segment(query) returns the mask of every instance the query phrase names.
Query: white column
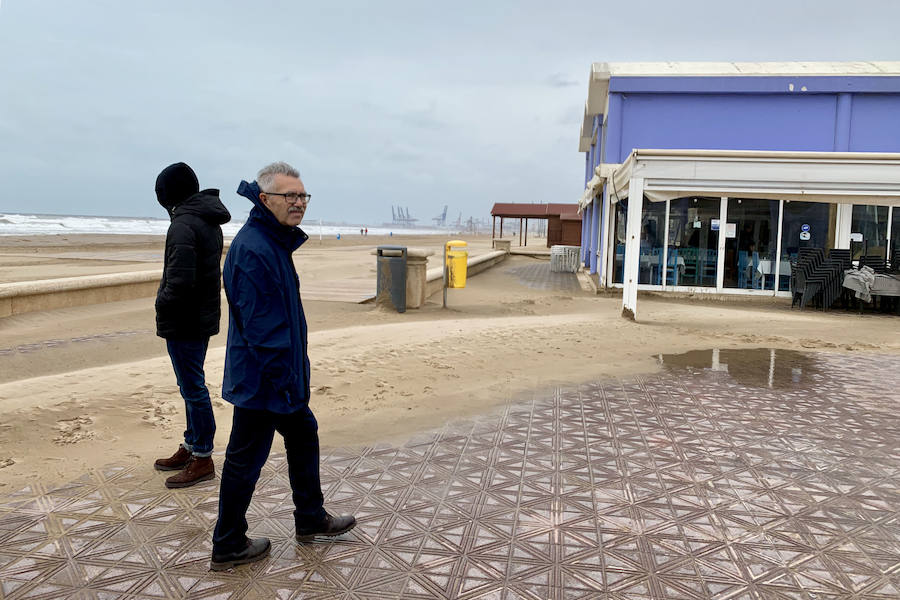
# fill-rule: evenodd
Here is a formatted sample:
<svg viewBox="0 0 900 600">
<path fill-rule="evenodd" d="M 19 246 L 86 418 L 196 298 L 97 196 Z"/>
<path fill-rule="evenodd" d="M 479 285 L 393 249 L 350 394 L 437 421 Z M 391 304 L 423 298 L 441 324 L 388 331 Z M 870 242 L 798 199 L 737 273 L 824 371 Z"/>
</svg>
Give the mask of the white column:
<svg viewBox="0 0 900 600">
<path fill-rule="evenodd" d="M 776 296 L 779 290 L 781 271 L 781 258 L 782 248 L 783 226 L 784 200 L 779 200 L 779 207 L 776 243 L 776 254 L 774 258 L 774 293 Z"/>
<path fill-rule="evenodd" d="M 602 247 L 602 253 L 598 254 L 598 258 L 602 258 L 602 261 L 598 260 L 598 274 L 601 288 L 608 285 L 608 277 L 611 269 L 606 266 L 609 264 L 609 222 L 611 221 L 609 193 L 609 187 L 608 182 L 604 187 L 602 208 L 598 226 L 600 227 L 600 240 L 598 253 Z M 606 218 L 606 227 L 604 227 L 604 214 Z"/>
<path fill-rule="evenodd" d="M 664 288 L 668 284 L 667 279 L 668 251 L 670 207 L 670 200 L 665 200 L 666 207 L 665 214 L 664 237 L 663 249 L 660 268 L 661 268 L 661 284 Z M 677 282 L 677 264 L 673 266 L 673 273 L 674 274 Z"/>
<path fill-rule="evenodd" d="M 850 249 L 850 239 L 853 207 L 852 204 L 837 204 L 836 226 L 834 247 L 840 249 Z"/>
<path fill-rule="evenodd" d="M 720 201 L 720 226 L 718 238 L 717 263 L 717 268 L 716 287 L 718 292 L 722 292 L 724 285 L 724 269 L 726 232 L 727 224 L 727 213 L 728 197 L 722 197 Z"/>
<path fill-rule="evenodd" d="M 887 239 L 887 252 L 890 252 L 891 247 L 894 240 L 895 232 L 892 231 L 893 213 L 895 207 L 890 206 L 888 207 L 886 241 Z M 890 260 L 892 256 L 887 256 L 887 259 Z M 893 247 L 896 248 L 896 244 L 893 244 Z"/>
<path fill-rule="evenodd" d="M 615 267 L 616 237 L 616 227 L 615 220 L 616 216 L 613 207 L 618 205 L 613 204 L 607 190 L 607 198 L 609 202 L 608 206 L 610 211 L 606 222 L 607 242 L 608 246 L 605 258 L 606 268 L 606 284 L 608 287 L 614 284 Z"/>
<path fill-rule="evenodd" d="M 643 195 L 644 179 L 640 177 L 633 177 L 630 181 L 628 196 L 624 274 L 623 281 L 623 317 L 629 310 L 633 318 L 637 318 L 636 304 L 640 257 L 640 232 L 643 204 Z"/>
</svg>

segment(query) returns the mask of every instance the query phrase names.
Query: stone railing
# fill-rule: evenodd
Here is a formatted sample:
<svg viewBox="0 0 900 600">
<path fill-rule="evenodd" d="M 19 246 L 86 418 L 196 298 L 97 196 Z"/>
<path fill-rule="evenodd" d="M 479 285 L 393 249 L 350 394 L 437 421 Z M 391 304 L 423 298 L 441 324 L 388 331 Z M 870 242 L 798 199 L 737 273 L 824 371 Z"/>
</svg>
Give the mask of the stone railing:
<svg viewBox="0 0 900 600">
<path fill-rule="evenodd" d="M 468 258 L 467 265 L 467 278 L 471 277 L 484 271 L 507 258 L 508 252 L 499 250 L 495 250 L 482 255 Z M 438 266 L 427 271 L 425 297 L 429 297 L 442 291 L 443 287 L 443 266 Z"/>
<path fill-rule="evenodd" d="M 0 284 L 0 318 L 23 313 L 110 302 L 154 296 L 158 288 L 162 273 L 161 269 L 145 271 L 105 274 Z"/>
<path fill-rule="evenodd" d="M 151 297 L 156 295 L 162 273 L 161 269 L 144 271 L 106 274 L 0 284 L 0 318 L 24 313 Z M 410 249 L 408 255 L 407 302 L 409 308 L 419 308 L 425 299 L 441 291 L 443 283 L 443 266 L 425 270 L 427 258 L 432 252 Z M 482 255 L 467 258 L 467 277 L 471 277 L 497 264 L 508 256 L 508 252 L 496 250 Z"/>
</svg>

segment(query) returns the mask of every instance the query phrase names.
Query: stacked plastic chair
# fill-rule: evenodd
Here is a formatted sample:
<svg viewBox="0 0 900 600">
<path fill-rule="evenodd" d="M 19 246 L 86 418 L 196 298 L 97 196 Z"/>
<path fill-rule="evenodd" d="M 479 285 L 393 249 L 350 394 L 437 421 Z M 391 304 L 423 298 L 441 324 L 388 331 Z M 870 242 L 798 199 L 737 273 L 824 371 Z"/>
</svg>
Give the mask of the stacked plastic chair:
<svg viewBox="0 0 900 600">
<path fill-rule="evenodd" d="M 803 309 L 810 301 L 817 300 L 824 309 L 829 307 L 828 299 L 836 281 L 840 281 L 843 273 L 841 262 L 829 258 L 823 261 L 814 268 L 806 277 L 806 283 L 800 301 L 800 308 Z"/>
<path fill-rule="evenodd" d="M 852 261 L 851 250 L 847 249 L 833 249 L 829 251 L 829 258 L 840 262 L 841 266 L 841 273 L 839 278 L 835 283 L 834 295 L 831 303 L 827 305 L 830 307 L 834 301 L 840 298 L 844 307 L 848 305 L 846 297 L 846 291 L 843 287 L 844 276 L 848 270 L 852 269 Z"/>
<path fill-rule="evenodd" d="M 831 307 L 839 298 L 844 299 L 844 293 L 843 283 L 845 272 L 852 267 L 851 256 L 851 251 L 848 249 L 833 249 L 829 251 L 829 259 L 832 264 L 832 277 L 828 280 L 827 284 L 822 291 L 822 302 L 823 310 Z M 842 304 L 846 307 L 846 302 L 842 300 Z"/>
<path fill-rule="evenodd" d="M 859 267 L 868 266 L 873 269 L 877 273 L 886 273 L 888 270 L 888 266 L 887 261 L 883 255 L 866 255 L 859 258 Z"/>
<path fill-rule="evenodd" d="M 814 272 L 815 268 L 823 262 L 825 254 L 823 248 L 803 248 L 799 250 L 797 261 L 791 265 L 791 281 L 792 307 L 801 300 L 806 292 L 807 282 L 808 277 Z"/>
</svg>

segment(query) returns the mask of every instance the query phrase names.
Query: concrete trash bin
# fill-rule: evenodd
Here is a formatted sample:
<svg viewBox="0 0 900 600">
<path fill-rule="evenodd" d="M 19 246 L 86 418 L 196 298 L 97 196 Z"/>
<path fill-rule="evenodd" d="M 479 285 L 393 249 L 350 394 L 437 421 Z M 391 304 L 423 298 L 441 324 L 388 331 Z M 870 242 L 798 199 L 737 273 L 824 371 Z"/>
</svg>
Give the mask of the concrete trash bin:
<svg viewBox="0 0 900 600">
<path fill-rule="evenodd" d="M 383 305 L 390 305 L 402 314 L 406 311 L 407 280 L 407 248 L 400 246 L 378 246 L 377 251 L 377 275 L 376 304 Z"/>
<path fill-rule="evenodd" d="M 466 277 L 468 256 L 467 243 L 460 240 L 454 240 L 446 243 L 445 251 L 447 274 L 447 288 L 464 288 L 466 283 Z"/>
</svg>

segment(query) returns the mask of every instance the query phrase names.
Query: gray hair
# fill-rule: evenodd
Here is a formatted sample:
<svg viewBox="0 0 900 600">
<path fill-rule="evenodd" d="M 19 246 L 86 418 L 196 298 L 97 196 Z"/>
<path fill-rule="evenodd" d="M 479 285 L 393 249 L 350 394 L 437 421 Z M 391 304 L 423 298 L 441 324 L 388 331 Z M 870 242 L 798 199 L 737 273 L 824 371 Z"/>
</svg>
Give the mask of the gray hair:
<svg viewBox="0 0 900 600">
<path fill-rule="evenodd" d="M 287 163 L 282 161 L 278 161 L 270 164 L 262 168 L 257 175 L 257 182 L 263 192 L 270 192 L 274 183 L 275 175 L 282 175 L 300 179 L 300 174 L 296 169 Z"/>
</svg>

